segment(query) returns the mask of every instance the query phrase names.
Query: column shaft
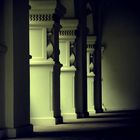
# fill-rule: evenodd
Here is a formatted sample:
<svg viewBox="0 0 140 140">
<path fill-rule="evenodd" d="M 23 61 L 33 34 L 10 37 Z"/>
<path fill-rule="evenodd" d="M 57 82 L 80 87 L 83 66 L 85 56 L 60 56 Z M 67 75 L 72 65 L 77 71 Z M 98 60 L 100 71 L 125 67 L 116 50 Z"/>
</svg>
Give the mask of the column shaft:
<svg viewBox="0 0 140 140">
<path fill-rule="evenodd" d="M 76 104 L 76 110 L 78 117 L 83 117 L 88 116 L 87 109 L 87 77 L 86 66 L 87 68 L 86 61 L 86 45 L 87 47 L 86 40 L 87 35 L 86 18 L 86 2 L 84 1 L 78 1 L 78 5 L 79 5 L 77 10 L 78 14 L 77 16 L 79 20 L 79 23 L 77 32 L 77 36 L 76 43 L 77 41 L 76 56 L 76 69 L 77 69 L 75 77 L 76 77 L 75 81 L 76 87 L 75 85 L 76 90 L 75 88 L 76 96 L 75 94 Z"/>
<path fill-rule="evenodd" d="M 62 65 L 59 60 L 59 56 L 60 52 L 59 47 L 59 32 L 61 27 L 60 22 L 61 15 L 62 17 L 64 13 L 63 9 L 64 10 L 65 10 L 63 6 L 58 2 L 57 3 L 57 4 L 54 15 L 53 14 L 54 25 L 53 23 L 52 34 L 53 32 L 52 37 L 52 43 L 54 47 L 53 56 L 54 63 L 53 70 L 53 102 L 54 116 L 56 119 L 56 123 L 61 123 L 63 120 L 62 119 L 60 107 L 60 70 L 62 66 Z"/>
<path fill-rule="evenodd" d="M 94 61 L 95 66 L 94 67 L 95 76 L 94 81 L 94 100 L 95 108 L 96 112 L 102 112 L 102 87 L 101 78 L 102 80 L 101 75 L 101 4 L 100 6 L 101 2 L 99 1 L 95 1 L 95 2 L 92 6 L 94 10 L 93 11 L 94 28 L 94 29 L 96 36 L 97 39 L 96 40 L 95 46 Z"/>
</svg>

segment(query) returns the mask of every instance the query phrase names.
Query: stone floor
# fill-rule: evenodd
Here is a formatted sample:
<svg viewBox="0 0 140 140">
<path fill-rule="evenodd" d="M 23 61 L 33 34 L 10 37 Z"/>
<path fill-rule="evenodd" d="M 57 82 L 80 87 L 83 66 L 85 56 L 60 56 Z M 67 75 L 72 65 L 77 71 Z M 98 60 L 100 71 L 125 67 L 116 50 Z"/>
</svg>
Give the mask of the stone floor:
<svg viewBox="0 0 140 140">
<path fill-rule="evenodd" d="M 140 134 L 139 123 L 139 115 L 135 115 L 133 116 L 129 114 L 114 114 L 116 113 L 110 114 L 108 113 L 103 115 L 101 114 L 88 118 L 71 120 L 64 121 L 64 123 L 62 124 L 57 125 L 53 126 L 38 126 L 34 127 L 34 132 L 32 136 L 27 138 L 23 138 L 11 139 L 8 140 L 129 140 L 138 140 L 139 132 Z"/>
</svg>

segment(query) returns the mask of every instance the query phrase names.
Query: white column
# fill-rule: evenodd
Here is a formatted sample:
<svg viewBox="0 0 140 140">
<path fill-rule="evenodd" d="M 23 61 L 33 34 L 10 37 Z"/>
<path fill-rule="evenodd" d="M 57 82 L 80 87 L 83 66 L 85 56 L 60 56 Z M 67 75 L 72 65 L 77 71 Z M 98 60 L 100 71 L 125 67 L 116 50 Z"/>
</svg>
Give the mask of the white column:
<svg viewBox="0 0 140 140">
<path fill-rule="evenodd" d="M 50 32 L 49 32 L 53 26 L 52 15 L 56 6 L 56 2 L 54 0 L 52 1 L 35 1 L 30 3 L 31 7 L 30 16 L 30 54 L 32 55 L 32 59 L 30 61 L 30 99 L 31 103 L 30 105 L 31 111 L 30 116 L 31 114 L 31 121 L 35 128 L 39 126 L 54 125 L 56 124 L 56 117 L 55 119 L 54 115 L 53 104 L 54 106 L 53 99 L 53 70 L 54 62 L 52 56 L 53 52 L 53 48 L 52 44 L 48 42 L 48 39 Z"/>
<path fill-rule="evenodd" d="M 63 117 L 64 121 L 68 119 L 76 119 L 77 117 L 75 109 L 75 73 L 76 69 L 74 65 L 75 57 L 74 51 L 75 31 L 77 24 L 77 20 L 70 20 L 66 19 L 68 20 L 61 20 L 62 30 L 61 28 L 59 37 L 60 41 L 60 61 L 63 65 L 63 67 L 61 69 L 60 82 L 61 100 L 61 113 Z"/>
<path fill-rule="evenodd" d="M 90 116 L 94 114 L 95 114 L 94 103 L 94 77 L 95 75 L 93 70 L 94 66 L 93 58 L 94 56 L 94 46 L 96 38 L 95 36 L 88 36 L 87 39 L 87 97 L 88 95 L 87 99 L 88 107 L 88 111 Z"/>
</svg>

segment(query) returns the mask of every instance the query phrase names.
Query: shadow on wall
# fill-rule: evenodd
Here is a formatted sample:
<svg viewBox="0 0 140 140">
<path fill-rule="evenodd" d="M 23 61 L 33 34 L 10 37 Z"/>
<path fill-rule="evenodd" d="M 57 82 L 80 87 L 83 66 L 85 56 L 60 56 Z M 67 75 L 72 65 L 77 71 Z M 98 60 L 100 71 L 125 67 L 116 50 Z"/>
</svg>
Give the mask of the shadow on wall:
<svg viewBox="0 0 140 140">
<path fill-rule="evenodd" d="M 108 1 L 104 8 L 103 23 L 103 38 L 102 43 L 106 45 L 106 49 L 103 55 L 102 63 L 103 89 L 103 103 L 107 110 L 122 110 L 139 109 L 140 105 L 138 100 L 140 97 L 139 90 L 140 92 L 140 66 L 139 62 L 140 56 L 139 54 L 140 50 L 140 42 L 139 38 L 140 34 L 140 23 L 139 14 L 138 14 L 140 11 L 136 2 L 126 2 L 118 0 L 119 1 Z"/>
</svg>

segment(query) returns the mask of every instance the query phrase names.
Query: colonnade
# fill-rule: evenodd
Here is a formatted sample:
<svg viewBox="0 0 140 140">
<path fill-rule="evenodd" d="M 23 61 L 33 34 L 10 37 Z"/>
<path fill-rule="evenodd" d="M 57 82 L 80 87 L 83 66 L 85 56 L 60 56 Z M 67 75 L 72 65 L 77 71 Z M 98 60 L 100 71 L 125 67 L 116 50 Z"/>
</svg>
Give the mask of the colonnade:
<svg viewBox="0 0 140 140">
<path fill-rule="evenodd" d="M 53 20 L 53 16 L 57 4 L 56 1 L 46 1 L 42 2 L 34 1 L 30 3 L 31 7 L 30 14 L 30 55 L 33 57 L 30 61 L 30 98 L 31 102 L 30 106 L 31 110 L 31 123 L 36 126 L 41 125 L 53 125 L 59 123 L 68 119 L 75 119 L 81 117 L 85 117 L 84 111 L 79 100 L 77 100 L 77 96 L 82 99 L 87 103 L 87 108 L 85 111 L 90 115 L 92 115 L 96 112 L 94 108 L 94 72 L 93 68 L 94 66 L 93 62 L 94 52 L 94 45 L 96 40 L 95 36 L 91 35 L 87 37 L 87 45 L 85 46 L 86 50 L 86 68 L 86 75 L 84 75 L 87 80 L 83 81 L 86 87 L 87 84 L 86 93 L 86 99 L 79 97 L 84 94 L 78 93 L 77 94 L 76 87 L 81 81 L 76 81 L 76 71 L 79 75 L 80 69 L 78 66 L 76 61 L 82 61 L 77 59 L 78 51 L 77 47 L 79 47 L 76 41 L 76 33 L 78 25 L 78 19 L 65 19 L 61 18 L 59 26 L 57 23 L 58 30 L 59 34 L 54 34 L 53 29 L 55 24 L 55 20 Z M 81 55 L 83 53 L 82 48 L 80 51 Z M 57 9 L 57 15 L 60 9 Z M 54 41 L 57 41 L 56 45 Z M 78 102 L 78 108 L 76 105 Z M 79 86 L 84 89 L 81 85 Z"/>
<path fill-rule="evenodd" d="M 77 38 L 80 34 L 81 25 L 79 25 L 79 19 L 76 18 L 72 19 L 64 19 L 63 16 L 66 10 L 61 4 L 59 0 L 35 1 L 30 1 L 26 0 L 22 1 L 14 0 L 2 0 L 0 11 L 2 21 L 0 28 L 0 80 L 0 134 L 0 138 L 5 137 L 15 138 L 16 137 L 21 137 L 27 135 L 32 134 L 33 130 L 33 126 L 42 125 L 40 126 L 54 125 L 62 122 L 67 119 L 76 119 L 80 117 L 86 117 L 95 112 L 94 107 L 93 91 L 93 79 L 94 75 L 93 70 L 94 65 L 91 60 L 91 55 L 94 51 L 93 46 L 96 40 L 95 36 L 86 37 L 87 35 Z M 81 42 L 84 38 L 84 44 Z M 87 89 L 87 85 L 90 85 Z"/>
</svg>

